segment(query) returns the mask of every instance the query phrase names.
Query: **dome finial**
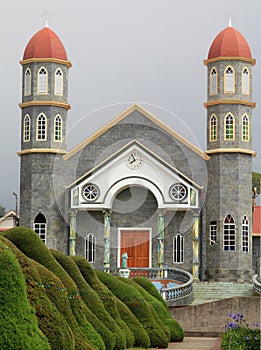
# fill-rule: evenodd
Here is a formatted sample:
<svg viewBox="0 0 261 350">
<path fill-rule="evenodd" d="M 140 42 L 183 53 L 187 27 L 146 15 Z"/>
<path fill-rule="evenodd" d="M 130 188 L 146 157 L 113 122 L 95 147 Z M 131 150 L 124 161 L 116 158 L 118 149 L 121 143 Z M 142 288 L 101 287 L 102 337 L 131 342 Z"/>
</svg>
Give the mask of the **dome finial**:
<svg viewBox="0 0 261 350">
<path fill-rule="evenodd" d="M 48 27 L 48 17 L 50 14 L 51 13 L 47 10 L 44 10 L 43 14 L 45 19 L 45 25 L 43 26 Z"/>
<path fill-rule="evenodd" d="M 229 13 L 229 22 L 228 26 L 231 27 L 232 27 L 232 24 L 231 13 Z"/>
</svg>

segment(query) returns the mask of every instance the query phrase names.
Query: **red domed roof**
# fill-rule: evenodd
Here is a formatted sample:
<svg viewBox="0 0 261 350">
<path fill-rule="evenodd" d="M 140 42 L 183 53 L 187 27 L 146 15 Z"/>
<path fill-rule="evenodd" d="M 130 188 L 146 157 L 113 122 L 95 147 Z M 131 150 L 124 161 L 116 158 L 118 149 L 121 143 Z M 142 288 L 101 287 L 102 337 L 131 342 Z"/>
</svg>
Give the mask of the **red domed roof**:
<svg viewBox="0 0 261 350">
<path fill-rule="evenodd" d="M 61 41 L 57 35 L 48 27 L 44 27 L 44 28 L 38 31 L 31 39 L 28 43 L 24 51 L 23 60 L 31 59 L 36 58 L 53 58 L 63 60 L 67 60 L 67 55 L 63 45 Z"/>
<path fill-rule="evenodd" d="M 209 51 L 208 55 L 208 59 L 220 57 L 237 57 L 252 58 L 251 52 L 248 44 L 246 40 L 240 32 L 233 28 L 234 27 L 229 26 L 223 30 L 217 35 L 212 44 Z"/>
</svg>

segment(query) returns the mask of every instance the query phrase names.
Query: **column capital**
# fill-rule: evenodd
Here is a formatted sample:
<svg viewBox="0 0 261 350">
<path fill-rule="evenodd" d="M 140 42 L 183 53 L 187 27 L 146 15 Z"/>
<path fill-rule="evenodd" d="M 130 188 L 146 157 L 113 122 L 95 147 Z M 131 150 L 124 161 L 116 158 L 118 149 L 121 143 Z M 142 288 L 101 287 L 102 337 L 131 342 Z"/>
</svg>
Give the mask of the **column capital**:
<svg viewBox="0 0 261 350">
<path fill-rule="evenodd" d="M 160 209 L 160 207 L 157 211 L 158 216 L 164 216 L 166 214 L 166 210 L 164 209 Z"/>
<path fill-rule="evenodd" d="M 107 208 L 103 210 L 104 217 L 105 216 L 111 216 L 112 211 L 110 210 L 112 209 Z"/>
<path fill-rule="evenodd" d="M 70 209 L 69 212 L 70 217 L 76 216 L 77 214 L 77 209 Z"/>
</svg>

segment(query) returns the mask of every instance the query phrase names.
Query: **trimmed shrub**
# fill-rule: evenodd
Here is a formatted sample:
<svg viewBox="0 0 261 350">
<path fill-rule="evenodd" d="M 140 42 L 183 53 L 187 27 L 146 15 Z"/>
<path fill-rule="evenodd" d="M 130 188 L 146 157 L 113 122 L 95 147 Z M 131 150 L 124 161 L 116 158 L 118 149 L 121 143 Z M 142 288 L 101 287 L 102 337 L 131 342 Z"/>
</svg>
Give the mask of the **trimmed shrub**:
<svg viewBox="0 0 261 350">
<path fill-rule="evenodd" d="M 74 337 L 71 329 L 65 319 L 62 313 L 60 313 L 56 307 L 48 297 L 38 272 L 36 266 L 37 263 L 33 260 L 27 257 L 10 241 L 5 238 L 0 236 L 0 244 L 9 246 L 16 257 L 22 269 L 22 271 L 26 281 L 26 286 L 28 298 L 36 313 L 38 320 L 38 326 L 42 332 L 48 339 L 51 349 L 58 350 L 74 350 Z"/>
<path fill-rule="evenodd" d="M 132 332 L 135 338 L 134 345 L 135 347 L 146 348 L 150 348 L 150 339 L 147 333 L 139 321 L 125 304 L 117 297 L 117 308 L 122 318 Z M 105 285 L 113 292 L 116 288 L 120 288 L 117 278 L 110 275 L 102 271 L 95 271 L 98 277 L 104 285 Z"/>
<path fill-rule="evenodd" d="M 15 255 L 8 246 L 1 244 L 0 257 L 0 285 L 1 297 L 0 301 L 1 305 L 0 318 L 0 330 L 1 334 L 0 341 L 0 348 L 3 350 L 26 350 L 30 349 L 45 350 L 49 350 L 51 349 L 46 337 L 42 333 L 38 327 L 34 309 L 30 305 L 27 297 L 25 281 L 21 268 L 17 260 Z"/>
<path fill-rule="evenodd" d="M 140 322 L 150 337 L 151 347 L 158 347 L 167 348 L 169 340 L 167 336 L 162 328 L 162 323 L 160 326 L 160 320 L 158 325 L 154 317 L 154 311 L 152 311 L 152 307 L 147 303 L 145 299 L 138 290 L 134 287 L 125 283 L 125 278 L 116 277 L 118 283 L 108 285 L 108 287 L 120 300 L 124 302 Z"/>
<path fill-rule="evenodd" d="M 111 315 L 117 313 L 116 307 L 113 301 L 115 297 L 113 295 L 113 299 L 111 299 L 110 307 L 106 309 L 106 303 L 109 299 L 108 291 L 106 287 L 102 284 L 96 275 L 93 269 L 86 259 L 77 256 L 75 257 L 71 257 L 76 263 L 80 270 L 82 275 L 87 282 L 91 287 L 98 295 L 103 304 L 102 311 L 100 307 L 99 317 L 103 317 L 104 324 L 114 333 L 116 341 L 115 349 L 122 349 L 126 348 L 126 340 L 125 335 L 118 325 L 114 320 Z M 82 265 L 84 265 L 84 269 L 82 269 Z"/>
<path fill-rule="evenodd" d="M 104 314 L 107 313 L 101 300 L 97 294 L 89 285 L 83 277 L 77 265 L 72 258 L 60 252 L 54 250 L 50 250 L 52 254 L 62 267 L 64 268 L 74 281 L 79 289 L 80 296 L 86 305 L 85 312 L 86 317 L 98 333 L 99 333 L 103 340 L 101 345 L 97 346 L 100 350 L 105 348 L 104 342 L 107 349 L 114 349 L 116 341 L 114 336 L 112 332 L 104 325 L 106 324 Z"/>
<path fill-rule="evenodd" d="M 147 302 L 151 304 L 161 321 L 167 328 L 169 332 L 169 338 L 171 342 L 181 342 L 184 337 L 184 332 L 180 324 L 175 320 L 171 316 L 169 312 L 165 307 L 166 303 L 161 296 L 156 288 L 151 281 L 143 277 L 136 277 L 125 283 L 130 283 L 139 290 L 139 292 L 143 295 Z M 157 297 L 156 299 L 154 296 L 155 294 Z"/>
<path fill-rule="evenodd" d="M 75 350 L 82 350 L 93 349 L 93 347 L 88 340 L 88 332 L 90 328 L 90 323 L 87 321 L 83 311 L 85 305 L 79 296 L 78 289 L 74 282 L 67 273 L 55 259 L 36 233 L 31 229 L 24 227 L 18 227 L 5 231 L 4 235 L 16 245 L 24 254 L 38 262 L 54 273 L 62 283 L 62 287 L 67 289 L 71 310 L 79 326 L 81 332 L 75 333 L 76 327 L 73 331 L 75 336 Z M 49 283 L 47 280 L 43 283 Z"/>
</svg>

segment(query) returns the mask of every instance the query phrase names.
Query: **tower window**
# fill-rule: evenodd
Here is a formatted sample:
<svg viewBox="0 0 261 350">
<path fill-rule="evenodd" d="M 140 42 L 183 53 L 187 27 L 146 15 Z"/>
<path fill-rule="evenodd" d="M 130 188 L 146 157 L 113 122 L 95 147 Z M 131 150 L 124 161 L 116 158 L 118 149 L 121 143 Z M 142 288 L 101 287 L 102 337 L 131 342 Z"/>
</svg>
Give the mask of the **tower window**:
<svg viewBox="0 0 261 350">
<path fill-rule="evenodd" d="M 30 117 L 28 114 L 24 117 L 23 132 L 23 141 L 26 142 L 30 141 Z"/>
<path fill-rule="evenodd" d="M 184 263 L 184 237 L 180 234 L 178 234 L 174 237 L 173 242 L 173 262 L 179 264 Z"/>
<path fill-rule="evenodd" d="M 235 251 L 236 243 L 235 223 L 234 218 L 229 214 L 225 217 L 223 225 L 223 245 L 224 251 Z"/>
<path fill-rule="evenodd" d="M 233 68 L 229 66 L 230 67 L 227 67 L 225 71 L 224 82 L 225 83 L 224 88 L 224 92 L 227 93 L 233 93 L 235 90 L 235 76 Z"/>
<path fill-rule="evenodd" d="M 38 74 L 38 81 L 37 90 L 38 94 L 47 94 L 47 90 L 48 83 L 47 85 L 48 79 L 48 77 L 47 70 L 43 67 L 39 69 Z"/>
<path fill-rule="evenodd" d="M 242 94 L 249 94 L 249 88 L 250 84 L 249 75 L 249 70 L 245 67 L 242 72 Z"/>
<path fill-rule="evenodd" d="M 31 95 L 31 72 L 29 68 L 27 68 L 25 72 L 24 81 L 24 95 L 26 96 Z"/>
<path fill-rule="evenodd" d="M 217 92 L 217 72 L 216 68 L 212 68 L 210 74 L 210 94 L 216 94 Z"/>
<path fill-rule="evenodd" d="M 39 213 L 36 217 L 34 221 L 33 228 L 33 229 L 38 235 L 42 241 L 46 244 L 46 240 L 47 226 L 45 216 L 41 213 Z"/>
<path fill-rule="evenodd" d="M 249 225 L 248 220 L 246 216 L 244 216 L 242 222 L 242 252 L 249 252 Z"/>
<path fill-rule="evenodd" d="M 234 119 L 233 115 L 229 113 L 225 118 L 225 139 L 228 140 L 233 140 L 234 138 L 235 127 L 234 124 Z"/>
<path fill-rule="evenodd" d="M 39 140 L 46 140 L 47 124 L 47 119 L 45 115 L 44 114 L 40 114 L 37 119 L 37 124 L 36 139 Z"/>
<path fill-rule="evenodd" d="M 55 95 L 61 95 L 62 97 L 63 93 L 63 73 L 61 69 L 59 67 L 55 72 L 55 85 L 54 83 L 55 89 Z"/>
<path fill-rule="evenodd" d="M 248 115 L 244 115 L 242 119 L 242 140 L 245 141 L 249 141 L 249 120 L 247 116 Z"/>
<path fill-rule="evenodd" d="M 212 245 L 216 244 L 217 236 L 217 222 L 215 221 L 210 221 L 210 235 L 209 242 L 210 240 L 210 245 Z"/>
<path fill-rule="evenodd" d="M 212 115 L 210 121 L 210 141 L 216 141 L 217 139 L 217 119 L 215 115 Z"/>
<path fill-rule="evenodd" d="M 54 140 L 57 141 L 62 141 L 62 119 L 60 115 L 57 115 L 54 120 L 54 129 L 55 127 L 54 134 Z"/>
<path fill-rule="evenodd" d="M 92 263 L 95 262 L 95 258 L 96 242 L 96 238 L 93 234 L 89 233 L 85 239 L 85 256 L 88 262 Z"/>
</svg>

